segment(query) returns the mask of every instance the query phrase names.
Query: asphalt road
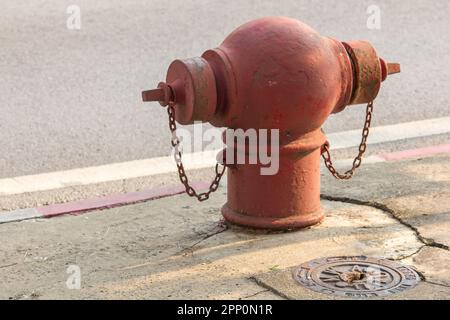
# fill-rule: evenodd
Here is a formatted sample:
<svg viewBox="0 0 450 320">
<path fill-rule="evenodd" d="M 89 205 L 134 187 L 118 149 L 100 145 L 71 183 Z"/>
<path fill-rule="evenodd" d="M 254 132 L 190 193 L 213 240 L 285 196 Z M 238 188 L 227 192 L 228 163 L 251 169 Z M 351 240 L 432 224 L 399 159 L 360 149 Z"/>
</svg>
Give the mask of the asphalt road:
<svg viewBox="0 0 450 320">
<path fill-rule="evenodd" d="M 259 17 L 273 15 L 285 15 L 302 20 L 323 34 L 344 40 L 363 39 L 369 40 L 386 60 L 399 61 L 402 66 L 402 73 L 386 81 L 376 103 L 374 125 L 383 125 L 437 117 L 450 116 L 450 54 L 450 23 L 448 19 L 450 5 L 449 1 L 305 1 L 299 0 L 257 1 L 227 0 L 193 1 L 179 0 L 159 1 L 129 0 L 65 1 L 57 0 L 20 2 L 13 0 L 4 0 L 0 13 L 0 178 L 169 155 L 169 136 L 166 112 L 156 104 L 141 103 L 141 91 L 152 87 L 165 78 L 166 68 L 173 59 L 197 56 L 207 49 L 218 46 L 225 37 L 240 24 Z M 329 119 L 325 126 L 327 133 L 360 128 L 364 114 L 364 107 L 353 107 Z M 67 6 L 77 4 L 81 9 L 81 30 L 70 30 L 66 28 Z M 369 30 L 366 25 L 368 15 L 366 11 L 370 4 L 378 4 L 381 10 L 381 30 Z"/>
</svg>

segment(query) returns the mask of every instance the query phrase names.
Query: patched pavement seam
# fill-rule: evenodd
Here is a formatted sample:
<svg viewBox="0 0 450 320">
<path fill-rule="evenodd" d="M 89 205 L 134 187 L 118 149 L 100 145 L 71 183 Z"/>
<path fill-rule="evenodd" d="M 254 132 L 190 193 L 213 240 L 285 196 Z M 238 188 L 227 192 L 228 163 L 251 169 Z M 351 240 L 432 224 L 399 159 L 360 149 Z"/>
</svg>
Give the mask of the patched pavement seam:
<svg viewBox="0 0 450 320">
<path fill-rule="evenodd" d="M 420 253 L 423 248 L 427 247 L 428 246 L 424 244 L 423 246 L 422 246 L 414 252 L 410 254 L 401 256 L 397 258 L 391 260 L 397 261 L 400 261 L 414 256 Z"/>
<path fill-rule="evenodd" d="M 276 289 L 257 279 L 256 277 L 252 276 L 253 277 L 249 277 L 248 279 L 255 282 L 255 283 L 261 287 L 266 289 L 270 292 L 284 299 L 291 300 L 292 300 L 289 296 Z"/>
<path fill-rule="evenodd" d="M 421 280 L 423 281 L 430 284 L 444 287 L 449 288 L 450 288 L 450 285 L 446 285 L 442 283 L 432 282 L 434 281 L 429 281 L 425 279 Z M 416 271 L 417 273 L 417 270 Z"/>
<path fill-rule="evenodd" d="M 245 296 L 240 298 L 239 300 L 242 300 L 257 296 L 258 295 L 262 293 L 268 292 L 272 292 L 268 289 L 264 289 L 264 290 L 259 291 L 253 294 Z"/>
<path fill-rule="evenodd" d="M 192 254 L 195 252 L 194 247 L 195 247 L 202 242 L 212 237 L 222 233 L 228 230 L 229 230 L 229 228 L 224 219 L 220 219 L 214 227 L 212 231 L 204 233 L 202 237 L 194 243 L 188 247 L 184 248 L 175 254 L 173 255 L 176 256 L 182 254 L 184 255 L 189 253 Z M 214 230 L 217 229 L 219 230 Z"/>
</svg>

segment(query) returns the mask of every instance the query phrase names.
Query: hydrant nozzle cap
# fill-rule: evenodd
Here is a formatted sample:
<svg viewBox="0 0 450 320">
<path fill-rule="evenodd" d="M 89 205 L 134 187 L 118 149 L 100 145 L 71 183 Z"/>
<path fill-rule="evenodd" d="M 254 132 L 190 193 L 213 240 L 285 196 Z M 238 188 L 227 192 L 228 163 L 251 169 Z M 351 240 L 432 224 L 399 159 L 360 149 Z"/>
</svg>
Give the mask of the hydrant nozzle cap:
<svg viewBox="0 0 450 320">
<path fill-rule="evenodd" d="M 377 52 L 369 42 L 363 41 L 342 42 L 352 62 L 353 74 L 353 90 L 351 99 L 349 104 L 352 105 L 366 103 L 374 100 L 378 94 L 381 86 L 381 82 L 385 80 L 389 74 L 400 73 L 400 64 L 396 63 L 386 63 L 383 59 L 379 58 Z"/>
</svg>

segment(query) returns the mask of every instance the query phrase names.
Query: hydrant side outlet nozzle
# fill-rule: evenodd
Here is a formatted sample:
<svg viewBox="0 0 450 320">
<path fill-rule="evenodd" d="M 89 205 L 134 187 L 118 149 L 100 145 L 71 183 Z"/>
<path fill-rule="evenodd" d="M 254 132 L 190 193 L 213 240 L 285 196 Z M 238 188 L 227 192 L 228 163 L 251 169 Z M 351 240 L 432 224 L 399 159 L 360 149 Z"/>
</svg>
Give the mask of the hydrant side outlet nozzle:
<svg viewBox="0 0 450 320">
<path fill-rule="evenodd" d="M 228 168 L 228 199 L 222 210 L 225 219 L 233 223 L 257 228 L 284 229 L 300 228 L 317 223 L 324 217 L 320 204 L 320 163 L 321 147 L 327 142 L 321 127 L 330 114 L 342 111 L 347 105 L 371 102 L 378 94 L 382 82 L 389 75 L 400 71 L 398 64 L 387 63 L 379 58 L 375 50 L 368 42 L 362 41 L 343 42 L 322 36 L 305 24 L 297 20 L 284 17 L 268 17 L 246 23 L 230 34 L 218 48 L 208 50 L 200 57 L 174 61 L 169 67 L 165 83 L 161 83 L 157 89 L 143 92 L 143 101 L 158 101 L 173 108 L 176 121 L 182 124 L 190 124 L 196 121 L 208 122 L 215 126 L 236 129 L 279 129 L 279 171 L 273 175 L 260 175 L 262 164 L 236 164 Z M 247 145 L 236 145 L 236 149 L 245 149 Z M 270 142 L 262 148 L 268 148 Z"/>
<path fill-rule="evenodd" d="M 162 82 L 158 85 L 158 89 L 145 91 L 142 93 L 144 101 L 158 101 L 162 106 L 166 106 L 170 103 L 174 103 L 176 111 L 175 115 L 178 122 L 182 124 L 190 124 L 196 121 L 208 121 L 216 111 L 217 102 L 216 81 L 212 68 L 206 60 L 199 57 L 189 59 L 173 61 L 169 67 L 166 79 L 166 82 Z"/>
</svg>

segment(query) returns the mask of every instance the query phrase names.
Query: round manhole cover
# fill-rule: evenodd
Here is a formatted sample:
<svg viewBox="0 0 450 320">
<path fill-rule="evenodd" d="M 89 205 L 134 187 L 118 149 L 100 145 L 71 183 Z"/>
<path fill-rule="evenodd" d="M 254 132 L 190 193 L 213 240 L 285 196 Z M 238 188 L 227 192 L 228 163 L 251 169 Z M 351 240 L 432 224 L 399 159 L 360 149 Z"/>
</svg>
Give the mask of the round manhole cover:
<svg viewBox="0 0 450 320">
<path fill-rule="evenodd" d="M 295 280 L 303 286 L 320 293 L 349 298 L 365 298 L 380 297 L 395 294 L 413 288 L 420 280 L 419 275 L 412 269 L 399 263 L 390 260 L 366 257 L 364 256 L 345 256 L 343 257 L 331 257 L 312 260 L 301 265 L 295 270 L 293 275 Z"/>
</svg>

